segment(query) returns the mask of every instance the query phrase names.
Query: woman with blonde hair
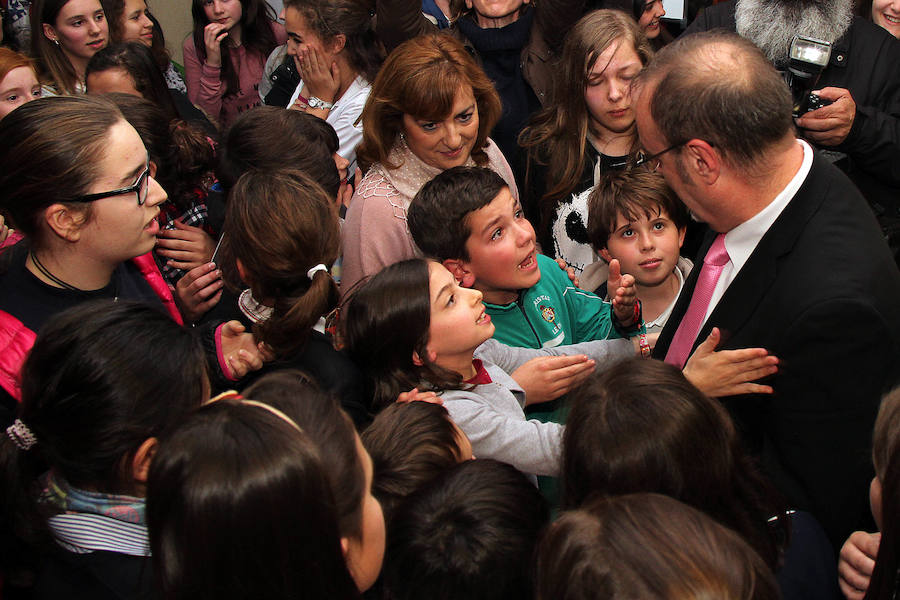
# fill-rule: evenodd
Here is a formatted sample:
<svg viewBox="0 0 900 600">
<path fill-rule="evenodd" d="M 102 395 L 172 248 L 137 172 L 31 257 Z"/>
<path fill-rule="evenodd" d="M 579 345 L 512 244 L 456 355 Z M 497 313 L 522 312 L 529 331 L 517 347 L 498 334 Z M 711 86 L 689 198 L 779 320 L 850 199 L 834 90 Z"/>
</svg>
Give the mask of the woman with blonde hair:
<svg viewBox="0 0 900 600">
<path fill-rule="evenodd" d="M 522 132 L 518 141 L 527 153 L 526 183 L 523 202 L 527 216 L 534 224 L 543 253 L 564 260 L 578 272 L 598 259 L 591 247 L 587 235 L 587 198 L 592 187 L 606 173 L 625 168 L 638 150 L 638 139 L 630 93 L 630 81 L 651 60 L 652 48 L 636 22 L 622 11 L 598 10 L 587 14 L 574 26 L 566 40 L 549 101 Z"/>
<path fill-rule="evenodd" d="M 342 293 L 346 293 L 360 280 L 393 263 L 420 255 L 408 230 L 406 212 L 411 200 L 424 183 L 448 168 L 463 165 L 477 165 L 491 168 L 502 176 L 516 198 L 518 193 L 510 167 L 500 150 L 488 136 L 501 114 L 500 101 L 492 83 L 459 41 L 444 34 L 432 34 L 407 41 L 391 53 L 375 79 L 363 113 L 363 140 L 357 151 L 359 161 L 368 171 L 354 193 L 344 228 Z"/>
</svg>

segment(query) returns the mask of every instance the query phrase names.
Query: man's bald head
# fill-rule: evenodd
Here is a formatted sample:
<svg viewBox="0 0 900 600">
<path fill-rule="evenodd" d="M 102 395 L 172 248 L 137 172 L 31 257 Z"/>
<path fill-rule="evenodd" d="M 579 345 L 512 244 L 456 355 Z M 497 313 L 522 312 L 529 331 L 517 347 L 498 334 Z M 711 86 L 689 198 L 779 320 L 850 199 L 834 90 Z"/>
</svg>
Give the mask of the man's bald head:
<svg viewBox="0 0 900 600">
<path fill-rule="evenodd" d="M 793 136 L 792 103 L 790 91 L 780 75 L 755 45 L 733 33 L 716 31 L 686 36 L 665 47 L 641 74 L 636 84 L 642 88 L 641 94 L 650 93 L 649 110 L 656 127 L 671 145 L 684 143 L 695 138 L 705 140 L 718 150 L 725 160 L 736 166 L 751 166 L 772 147 Z"/>
</svg>

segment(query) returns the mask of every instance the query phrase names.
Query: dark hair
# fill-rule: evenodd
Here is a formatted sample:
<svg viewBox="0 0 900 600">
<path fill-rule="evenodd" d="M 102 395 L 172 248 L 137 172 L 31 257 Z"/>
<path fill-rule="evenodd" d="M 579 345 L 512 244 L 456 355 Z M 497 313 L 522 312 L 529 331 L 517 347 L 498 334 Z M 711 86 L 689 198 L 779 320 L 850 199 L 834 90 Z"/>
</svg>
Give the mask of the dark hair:
<svg viewBox="0 0 900 600">
<path fill-rule="evenodd" d="M 681 144 L 695 138 L 703 139 L 713 146 L 733 165 L 751 166 L 774 145 L 783 141 L 793 130 L 791 94 L 785 82 L 762 52 L 751 42 L 734 33 L 717 30 L 681 37 L 661 50 L 635 81 L 653 95 L 649 105 L 652 118 L 668 144 Z"/>
<path fill-rule="evenodd" d="M 690 383 L 678 369 L 663 362 L 637 358 L 617 364 L 586 381 L 574 394 L 563 440 L 562 490 L 564 508 L 576 508 L 593 494 L 621 494 L 650 492 L 666 494 L 697 508 L 741 534 L 774 570 L 779 564 L 782 540 L 788 535 L 789 522 L 771 484 L 765 480 L 743 450 L 731 419 L 720 404 L 706 397 Z M 773 516 L 779 517 L 773 524 L 766 523 Z"/>
<path fill-rule="evenodd" d="M 104 72 L 113 69 L 121 69 L 131 78 L 135 89 L 144 98 L 158 106 L 165 114 L 166 120 L 172 120 L 180 117 L 164 78 L 155 61 L 150 49 L 139 42 L 127 42 L 109 45 L 92 56 L 86 67 L 85 76 L 86 83 L 91 74 Z"/>
<path fill-rule="evenodd" d="M 584 97 L 591 73 L 600 55 L 617 42 L 630 44 L 644 65 L 650 62 L 654 51 L 635 20 L 618 10 L 595 10 L 584 15 L 567 34 L 548 100 L 544 109 L 537 113 L 519 136 L 519 144 L 526 149 L 530 163 L 547 165 L 546 189 L 535 190 L 533 194 L 541 200 L 541 219 L 547 222 L 558 201 L 569 196 L 578 184 L 588 157 L 588 138 L 591 116 Z M 637 136 L 635 130 L 633 151 L 637 150 Z"/>
<path fill-rule="evenodd" d="M 778 586 L 770 570 L 749 545 L 736 534 L 695 509 L 666 496 L 644 493 L 597 499 L 581 509 L 565 513 L 547 530 L 538 546 L 535 587 L 537 600 L 592 600 L 596 598 L 619 600 L 638 598 L 649 600 L 703 600 L 709 598 L 725 600 L 778 600 L 780 595 Z"/>
<path fill-rule="evenodd" d="M 638 220 L 642 215 L 649 219 L 665 214 L 679 230 L 685 229 L 689 221 L 687 209 L 668 186 L 660 173 L 640 168 L 633 168 L 610 174 L 600 179 L 589 195 L 587 229 L 589 240 L 595 250 L 605 248 L 609 237 L 615 231 L 619 214 L 630 222 Z"/>
<path fill-rule="evenodd" d="M 252 169 L 264 171 L 288 167 L 303 170 L 327 192 L 331 198 L 336 198 L 340 187 L 340 177 L 333 158 L 339 147 L 339 140 L 333 128 L 322 119 L 302 112 L 273 106 L 260 106 L 241 114 L 224 133 L 216 174 L 225 189 L 233 187 L 242 174 Z"/>
<path fill-rule="evenodd" d="M 285 370 L 268 374 L 244 390 L 244 395 L 279 409 L 294 421 L 307 434 L 318 449 L 335 501 L 339 533 L 343 537 L 352 537 L 358 539 L 362 538 L 362 517 L 361 506 L 366 493 L 365 473 L 357 451 L 355 427 L 350 419 L 333 396 L 318 390 L 315 383 L 299 370 Z"/>
<path fill-rule="evenodd" d="M 206 405 L 185 421 L 172 436 L 163 440 L 151 466 L 148 484 L 147 520 L 154 563 L 163 596 L 172 600 L 206 597 L 226 599 L 262 598 L 273 599 L 304 598 L 358 598 L 358 592 L 343 559 L 333 497 L 321 459 L 309 437 L 289 420 L 264 407 L 226 398 Z"/>
<path fill-rule="evenodd" d="M 394 600 L 421 598 L 436 599 L 518 600 L 531 597 L 532 584 L 529 567 L 539 533 L 549 520 L 549 512 L 545 500 L 527 477 L 510 465 L 488 459 L 479 459 L 459 464 L 437 481 L 409 497 L 395 514 L 388 532 L 388 547 L 383 573 L 384 586 L 388 597 Z"/>
<path fill-rule="evenodd" d="M 390 520 L 398 505 L 412 493 L 421 488 L 461 461 L 458 430 L 443 405 L 426 402 L 395 403 L 380 412 L 361 435 L 362 442 L 371 456 L 373 464 L 373 493 L 381 503 L 386 522 Z"/>
<path fill-rule="evenodd" d="M 211 179 L 216 153 L 204 132 L 192 124 L 178 119 L 169 121 L 161 109 L 147 100 L 129 94 L 111 93 L 106 96 L 115 103 L 126 119 L 137 131 L 151 159 L 158 168 L 154 177 L 167 193 L 170 201 L 182 211 L 196 202 L 196 191 L 206 185 Z"/>
<path fill-rule="evenodd" d="M 465 86 L 471 86 L 478 110 L 479 122 L 478 134 L 470 155 L 478 165 L 487 165 L 488 159 L 484 149 L 489 135 L 501 114 L 501 103 L 493 84 L 462 43 L 448 34 L 435 33 L 416 37 L 405 42 L 391 52 L 375 79 L 363 111 L 363 140 L 356 151 L 361 163 L 366 166 L 379 162 L 390 170 L 400 167 L 389 162 L 389 156 L 401 133 L 403 113 L 422 119 L 444 119 L 451 113 L 457 93 Z"/>
<path fill-rule="evenodd" d="M 167 48 L 164 35 L 159 21 L 149 10 L 149 5 L 146 14 L 153 24 L 151 51 L 159 69 L 163 72 L 167 71 L 171 62 L 171 57 Z"/>
<path fill-rule="evenodd" d="M 272 29 L 276 16 L 273 10 L 266 0 L 235 0 L 240 2 L 242 9 L 242 15 L 240 23 L 242 27 L 242 44 L 248 53 L 254 53 L 261 57 L 263 62 L 278 44 Z M 191 10 L 194 24 L 192 36 L 197 55 L 201 63 L 205 63 L 207 58 L 204 37 L 204 28 L 210 23 L 203 8 L 207 0 L 192 0 Z M 239 76 L 232 63 L 230 45 L 227 37 L 221 44 L 221 62 L 220 81 L 225 82 L 224 96 L 234 95 L 240 92 Z"/>
<path fill-rule="evenodd" d="M 900 505 L 900 423 L 900 387 L 887 394 L 881 403 L 875 425 L 873 440 L 873 458 L 876 474 L 881 484 L 881 538 L 874 568 L 865 597 L 866 600 L 878 600 L 893 597 L 900 584 L 897 575 L 900 564 L 900 524 L 895 508 Z"/>
<path fill-rule="evenodd" d="M 340 226 L 333 200 L 304 172 L 297 170 L 249 171 L 243 175 L 229 193 L 223 236 L 220 248 L 226 281 L 239 288 L 241 280 L 234 266 L 239 259 L 248 272 L 249 285 L 255 299 L 273 301 L 274 312 L 270 318 L 257 324 L 254 329 L 258 339 L 266 343 L 280 358 L 299 349 L 318 320 L 337 306 L 339 299 L 338 287 L 328 271 L 318 271 L 310 278 L 307 271 L 321 263 L 330 268 L 340 254 Z"/>
<path fill-rule="evenodd" d="M 469 260 L 466 244 L 470 236 L 469 214 L 491 203 L 507 185 L 500 175 L 488 168 L 459 166 L 445 170 L 423 185 L 410 203 L 407 216 L 409 229 L 417 246 L 428 256 L 440 261 L 448 259 Z"/>
<path fill-rule="evenodd" d="M 311 30 L 324 42 L 331 42 L 338 33 L 345 36 L 345 50 L 348 63 L 369 82 L 373 82 L 384 58 L 383 48 L 375 33 L 373 26 L 374 2 L 370 2 L 372 6 L 367 6 L 368 2 L 357 0 L 285 0 L 284 9 L 296 9 L 302 14 Z"/>
<path fill-rule="evenodd" d="M 41 243 L 42 212 L 53 204 L 70 202 L 87 193 L 97 175 L 97 165 L 105 156 L 110 129 L 124 118 L 116 106 L 107 99 L 81 96 L 38 98 L 19 107 L 0 121 L 0 165 L 0 211 L 10 217 L 15 228 L 31 239 L 34 247 Z M 78 210 L 90 215 L 90 208 L 79 205 Z"/>
<path fill-rule="evenodd" d="M 158 309 L 141 303 L 103 301 L 86 302 L 55 315 L 43 326 L 21 371 L 21 402 L 18 406 L 18 416 L 38 440 L 29 451 L 19 451 L 6 435 L 0 442 L 0 459 L 4 480 L 2 513 L 8 517 L 18 536 L 29 544 L 44 541 L 46 508 L 37 505 L 38 479 L 48 468 L 72 486 L 108 494 L 136 494 L 130 468 L 134 454 L 148 438 L 160 436 L 183 419 L 188 410 L 200 404 L 206 389 L 205 357 L 200 341 Z"/>
<path fill-rule="evenodd" d="M 354 291 L 342 315 L 343 341 L 350 357 L 363 371 L 372 389 L 373 406 L 377 411 L 394 402 L 400 393 L 416 387 L 421 391 L 428 388 L 439 390 L 462 388 L 462 376 L 429 361 L 426 346 L 428 341 L 431 311 L 428 262 L 423 259 L 411 259 L 387 266 Z M 417 353 L 424 364 L 413 364 L 413 352 Z"/>
</svg>

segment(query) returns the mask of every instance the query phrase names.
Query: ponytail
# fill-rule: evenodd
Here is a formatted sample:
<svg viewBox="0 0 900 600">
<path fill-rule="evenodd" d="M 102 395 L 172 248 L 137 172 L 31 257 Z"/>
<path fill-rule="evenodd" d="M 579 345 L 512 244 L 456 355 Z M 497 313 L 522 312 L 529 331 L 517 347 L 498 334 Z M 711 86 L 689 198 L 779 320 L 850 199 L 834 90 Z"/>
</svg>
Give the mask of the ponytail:
<svg viewBox="0 0 900 600">
<path fill-rule="evenodd" d="M 242 280 L 235 268 L 237 260 L 241 262 L 246 280 L 256 300 L 274 307 L 273 316 L 256 326 L 256 333 L 259 339 L 271 347 L 277 356 L 286 356 L 299 349 L 318 320 L 336 307 L 339 299 L 337 287 L 326 267 L 337 259 L 340 246 L 340 227 L 333 199 L 308 175 L 296 169 L 286 169 L 272 172 L 250 170 L 240 177 L 230 192 L 226 215 L 224 239 L 220 248 L 226 281 L 236 288 Z"/>
</svg>

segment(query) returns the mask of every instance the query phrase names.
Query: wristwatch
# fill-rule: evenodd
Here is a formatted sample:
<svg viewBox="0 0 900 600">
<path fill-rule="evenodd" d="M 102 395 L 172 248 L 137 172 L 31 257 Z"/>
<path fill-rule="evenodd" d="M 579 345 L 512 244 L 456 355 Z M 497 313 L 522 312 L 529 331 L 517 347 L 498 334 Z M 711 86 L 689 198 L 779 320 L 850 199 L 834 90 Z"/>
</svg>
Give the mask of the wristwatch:
<svg viewBox="0 0 900 600">
<path fill-rule="evenodd" d="M 307 103 L 309 108 L 318 109 L 325 109 L 329 110 L 333 108 L 334 104 L 333 102 L 327 102 L 320 99 L 314 96 L 310 96 Z"/>
</svg>

